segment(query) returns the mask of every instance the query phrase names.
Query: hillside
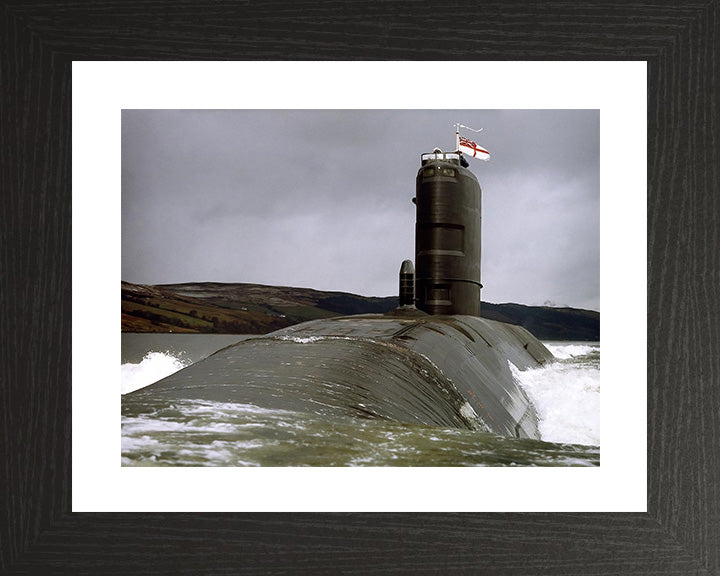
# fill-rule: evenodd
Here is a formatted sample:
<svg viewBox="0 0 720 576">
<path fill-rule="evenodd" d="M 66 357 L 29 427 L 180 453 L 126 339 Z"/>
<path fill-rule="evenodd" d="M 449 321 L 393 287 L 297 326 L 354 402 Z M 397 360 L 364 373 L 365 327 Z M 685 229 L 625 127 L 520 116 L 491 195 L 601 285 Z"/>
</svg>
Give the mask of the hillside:
<svg viewBox="0 0 720 576">
<path fill-rule="evenodd" d="M 535 307 L 516 304 L 500 304 L 482 303 L 481 310 L 482 317 L 507 323 L 519 325 L 524 327 L 540 340 L 567 340 L 600 341 L 600 312 L 569 308 Z"/>
<path fill-rule="evenodd" d="M 327 292 L 301 288 L 267 286 L 254 284 L 194 283 L 159 285 L 141 285 L 121 282 L 122 332 L 164 332 L 262 334 L 304 321 L 335 316 L 365 313 L 384 313 L 395 308 L 398 302 L 397 297 L 367 297 L 341 292 Z M 513 304 L 498 304 L 482 303 L 482 317 L 524 326 L 539 339 L 599 341 L 599 312 L 564 308 L 534 307 Z"/>
</svg>

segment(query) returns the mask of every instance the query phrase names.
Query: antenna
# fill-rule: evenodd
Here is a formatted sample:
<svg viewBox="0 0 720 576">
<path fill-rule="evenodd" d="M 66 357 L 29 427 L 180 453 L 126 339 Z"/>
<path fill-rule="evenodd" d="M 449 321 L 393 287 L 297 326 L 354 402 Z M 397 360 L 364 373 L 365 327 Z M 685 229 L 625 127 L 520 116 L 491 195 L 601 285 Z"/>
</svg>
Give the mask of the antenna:
<svg viewBox="0 0 720 576">
<path fill-rule="evenodd" d="M 481 128 L 477 130 L 461 124 L 455 124 L 456 127 L 460 128 L 464 128 L 470 130 L 474 132 L 480 132 L 484 129 L 482 128 Z"/>
</svg>

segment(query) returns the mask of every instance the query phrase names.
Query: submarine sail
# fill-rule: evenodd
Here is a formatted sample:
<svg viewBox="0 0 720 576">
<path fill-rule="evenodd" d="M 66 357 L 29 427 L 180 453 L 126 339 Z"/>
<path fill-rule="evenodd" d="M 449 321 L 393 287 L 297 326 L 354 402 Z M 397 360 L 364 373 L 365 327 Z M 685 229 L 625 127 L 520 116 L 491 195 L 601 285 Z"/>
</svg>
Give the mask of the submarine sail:
<svg viewBox="0 0 720 576">
<path fill-rule="evenodd" d="M 415 285 L 418 308 L 430 314 L 458 314 L 480 316 L 481 205 L 481 189 L 477 179 L 471 171 L 462 165 L 460 153 L 444 153 L 436 149 L 433 153 L 422 154 L 421 165 L 416 178 L 416 251 L 415 258 L 416 274 Z"/>
</svg>

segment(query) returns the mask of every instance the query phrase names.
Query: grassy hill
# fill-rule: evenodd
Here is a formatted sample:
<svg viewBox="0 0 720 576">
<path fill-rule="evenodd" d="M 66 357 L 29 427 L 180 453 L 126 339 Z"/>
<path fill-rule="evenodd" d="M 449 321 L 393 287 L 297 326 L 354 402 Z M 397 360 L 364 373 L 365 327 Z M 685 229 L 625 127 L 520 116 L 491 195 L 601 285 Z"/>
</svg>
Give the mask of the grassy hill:
<svg viewBox="0 0 720 576">
<path fill-rule="evenodd" d="M 157 285 L 141 285 L 122 282 L 121 287 L 122 332 L 162 332 L 262 334 L 304 321 L 335 316 L 369 313 L 386 313 L 398 305 L 397 297 L 367 297 L 341 292 L 327 292 L 301 288 L 267 286 L 254 284 L 196 283 Z M 599 337 L 599 312 L 564 308 L 534 307 L 513 304 L 498 304 L 482 303 L 482 317 L 523 326 L 540 339 L 598 341 Z"/>
</svg>

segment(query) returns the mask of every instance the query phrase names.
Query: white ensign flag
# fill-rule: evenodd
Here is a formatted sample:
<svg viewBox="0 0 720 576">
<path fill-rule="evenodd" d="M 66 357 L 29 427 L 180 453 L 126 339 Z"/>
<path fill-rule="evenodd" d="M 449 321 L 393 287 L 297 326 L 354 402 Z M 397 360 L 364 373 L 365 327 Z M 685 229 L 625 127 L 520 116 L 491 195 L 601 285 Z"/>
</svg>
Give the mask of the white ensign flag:
<svg viewBox="0 0 720 576">
<path fill-rule="evenodd" d="M 475 158 L 478 158 L 487 161 L 490 157 L 490 153 L 485 149 L 480 146 L 474 142 L 463 136 L 459 136 L 459 150 L 465 154 L 470 155 Z"/>
</svg>

